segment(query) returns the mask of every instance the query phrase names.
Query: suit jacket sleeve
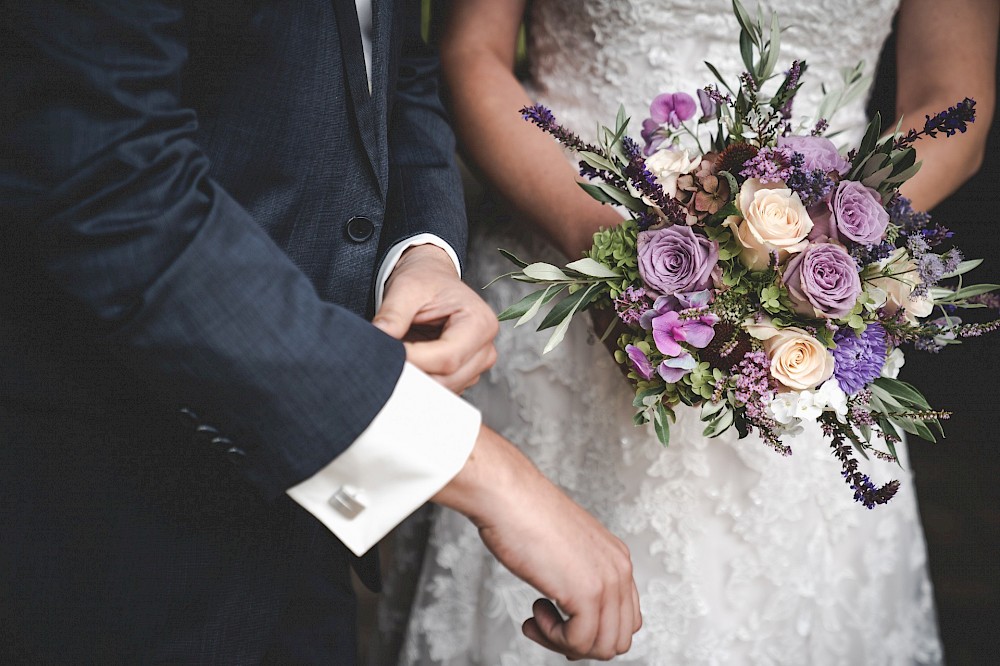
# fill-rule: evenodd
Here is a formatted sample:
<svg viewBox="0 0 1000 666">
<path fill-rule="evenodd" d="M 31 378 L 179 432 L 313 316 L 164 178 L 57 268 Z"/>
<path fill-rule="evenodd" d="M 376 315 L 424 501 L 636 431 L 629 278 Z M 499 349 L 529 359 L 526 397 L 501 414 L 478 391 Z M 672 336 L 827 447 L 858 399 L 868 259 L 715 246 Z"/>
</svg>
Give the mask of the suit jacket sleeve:
<svg viewBox="0 0 1000 666">
<path fill-rule="evenodd" d="M 209 159 L 192 139 L 198 117 L 180 100 L 180 75 L 186 56 L 182 3 L 165 0 L 105 0 L 80 4 L 34 0 L 4 4 L 6 16 L 0 31 L 5 82 L 0 139 L 0 209 L 10 242 L 56 291 L 79 303 L 81 315 L 63 324 L 69 330 L 96 330 L 95 344 L 106 346 L 124 366 L 142 376 L 173 406 L 188 405 L 247 451 L 242 472 L 268 496 L 275 496 L 323 467 L 362 433 L 388 399 L 404 366 L 403 346 L 344 309 L 320 300 L 308 280 L 250 217 L 209 175 Z M 404 160 L 423 161 L 412 151 L 403 151 Z"/>
<path fill-rule="evenodd" d="M 467 237 L 467 225 L 461 182 L 455 160 L 455 139 L 440 97 L 439 64 L 436 52 L 423 41 L 420 32 L 420 2 L 405 1 L 403 10 L 396 13 L 396 29 L 401 41 L 400 54 L 390 75 L 395 82 L 390 94 L 389 127 L 389 191 L 385 227 L 382 238 L 381 257 L 397 244 L 419 234 L 428 233 L 439 237 L 454 249 L 460 261 L 464 265 Z"/>
</svg>

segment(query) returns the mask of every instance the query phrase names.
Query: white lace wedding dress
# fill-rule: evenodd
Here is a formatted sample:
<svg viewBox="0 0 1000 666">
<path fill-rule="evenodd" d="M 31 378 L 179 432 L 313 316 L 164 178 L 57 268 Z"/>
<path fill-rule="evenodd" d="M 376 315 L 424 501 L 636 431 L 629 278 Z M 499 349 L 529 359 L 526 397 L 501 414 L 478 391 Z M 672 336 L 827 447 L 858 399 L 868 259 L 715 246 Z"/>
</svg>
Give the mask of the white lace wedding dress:
<svg viewBox="0 0 1000 666">
<path fill-rule="evenodd" d="M 505 324 L 498 339 L 499 365 L 469 394 L 488 422 L 521 447 L 543 471 L 629 544 L 645 620 L 631 651 L 616 661 L 646 664 L 877 665 L 941 662 L 923 538 L 908 466 L 862 461 L 875 481 L 900 478 L 902 486 L 890 504 L 869 511 L 854 501 L 826 439 L 812 429 L 792 441 L 793 456 L 782 457 L 753 437 L 738 441 L 734 430 L 717 439 L 704 439 L 696 411 L 680 408 L 669 448 L 660 447 L 651 430 L 633 427 L 630 392 L 606 350 L 580 320 L 556 352 L 540 356 L 547 335 Z M 713 79 L 701 61 L 707 60 L 733 79 L 742 69 L 729 0 L 537 0 L 532 10 L 529 49 L 535 95 L 564 124 L 588 138 L 599 122 L 612 122 L 620 100 L 631 115 L 634 137 L 656 93 L 683 90 L 690 94 Z M 422 569 L 407 551 L 403 532 L 396 571 L 421 571 L 400 657 L 403 664 L 504 666 L 566 663 L 523 637 L 519 628 L 538 594 L 506 571 L 482 546 L 473 526 L 456 514 L 444 511 L 435 516 Z M 840 84 L 840 69 L 865 59 L 869 71 L 874 67 L 897 5 L 894 0 L 804 0 L 777 4 L 784 25 L 782 66 L 799 57 L 808 60 L 807 83 L 796 102 L 795 115 L 812 113 L 820 101 L 819 83 Z M 495 249 L 502 246 L 527 259 L 562 261 L 551 249 L 511 227 L 482 225 L 473 235 L 468 266 L 470 283 L 479 286 L 511 268 Z M 836 117 L 844 143 L 857 141 L 866 119 L 862 99 Z M 504 280 L 484 293 L 498 310 L 518 299 L 524 286 Z M 398 608 L 383 611 L 383 620 L 402 622 L 406 615 Z"/>
</svg>

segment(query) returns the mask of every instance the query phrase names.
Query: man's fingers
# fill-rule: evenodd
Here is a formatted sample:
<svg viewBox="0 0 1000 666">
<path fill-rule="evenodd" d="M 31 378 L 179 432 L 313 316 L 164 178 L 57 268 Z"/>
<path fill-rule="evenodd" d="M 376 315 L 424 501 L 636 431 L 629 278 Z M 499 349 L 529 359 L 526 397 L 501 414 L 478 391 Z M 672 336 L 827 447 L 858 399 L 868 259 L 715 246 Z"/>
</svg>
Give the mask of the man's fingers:
<svg viewBox="0 0 1000 666">
<path fill-rule="evenodd" d="M 429 374 L 448 377 L 457 373 L 479 353 L 486 348 L 492 348 L 492 341 L 495 336 L 495 328 L 485 318 L 456 313 L 447 321 L 438 340 L 426 342 L 416 342 L 407 346 L 408 360 Z"/>
<path fill-rule="evenodd" d="M 409 330 L 415 316 L 423 304 L 417 299 L 408 294 L 408 290 L 400 283 L 392 289 L 387 289 L 381 306 L 371 323 L 387 334 L 397 339 L 403 339 Z"/>
</svg>

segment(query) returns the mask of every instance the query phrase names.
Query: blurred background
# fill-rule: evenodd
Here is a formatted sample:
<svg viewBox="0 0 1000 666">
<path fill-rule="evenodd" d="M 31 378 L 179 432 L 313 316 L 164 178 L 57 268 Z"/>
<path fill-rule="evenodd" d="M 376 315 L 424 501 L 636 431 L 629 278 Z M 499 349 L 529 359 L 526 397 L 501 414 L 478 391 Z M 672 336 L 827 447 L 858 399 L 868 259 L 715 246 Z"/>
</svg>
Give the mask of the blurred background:
<svg viewBox="0 0 1000 666">
<path fill-rule="evenodd" d="M 997 420 L 1000 391 L 1000 333 L 990 337 L 969 340 L 939 356 L 910 350 L 900 378 L 918 385 L 934 407 L 955 412 L 945 424 L 947 439 L 934 444 L 911 439 L 909 448 L 928 548 L 938 616 L 947 663 L 953 666 L 998 663 L 1000 640 L 1000 516 L 1000 425 Z M 972 257 L 986 259 L 970 277 L 976 282 L 1000 283 L 1000 121 L 994 117 L 985 163 L 977 176 L 932 212 L 934 218 L 954 232 L 953 243 Z M 895 71 L 895 39 L 893 35 L 883 50 L 869 111 L 894 119 Z"/>
</svg>

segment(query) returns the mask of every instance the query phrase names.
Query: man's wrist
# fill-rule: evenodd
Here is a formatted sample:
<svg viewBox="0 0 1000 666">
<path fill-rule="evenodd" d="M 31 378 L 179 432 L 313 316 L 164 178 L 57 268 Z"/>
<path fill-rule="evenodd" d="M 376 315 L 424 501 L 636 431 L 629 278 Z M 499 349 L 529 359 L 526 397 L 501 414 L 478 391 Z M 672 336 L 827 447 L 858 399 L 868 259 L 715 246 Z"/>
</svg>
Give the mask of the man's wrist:
<svg viewBox="0 0 1000 666">
<path fill-rule="evenodd" d="M 385 287 L 388 280 L 402 256 L 409 249 L 426 245 L 437 247 L 444 251 L 451 261 L 457 274 L 461 277 L 461 266 L 457 253 L 448 243 L 438 236 L 428 233 L 422 233 L 403 240 L 392 246 L 384 258 L 376 275 L 375 290 L 375 308 L 376 312 L 381 306 Z"/>
</svg>

